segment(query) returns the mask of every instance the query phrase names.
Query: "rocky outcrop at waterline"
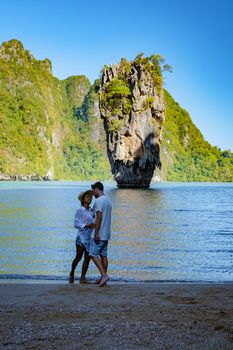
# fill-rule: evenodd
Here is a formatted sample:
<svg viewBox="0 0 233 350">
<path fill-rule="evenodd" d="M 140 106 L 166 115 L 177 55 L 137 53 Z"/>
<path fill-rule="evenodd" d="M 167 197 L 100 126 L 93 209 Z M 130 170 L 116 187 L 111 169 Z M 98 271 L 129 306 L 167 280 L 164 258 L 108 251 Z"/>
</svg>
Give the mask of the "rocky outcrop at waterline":
<svg viewBox="0 0 233 350">
<path fill-rule="evenodd" d="M 103 69 L 100 90 L 100 112 L 103 119 L 107 140 L 107 151 L 111 166 L 112 173 L 119 187 L 148 187 L 156 169 L 161 167 L 160 156 L 160 147 L 162 139 L 162 128 L 164 121 L 164 104 L 162 88 L 161 56 L 153 56 L 146 58 L 140 56 L 130 63 L 123 58 L 119 64 L 112 65 Z"/>
<path fill-rule="evenodd" d="M 8 175 L 0 174 L 0 181 L 52 181 L 53 179 L 48 175 L 43 176 L 35 175 Z"/>
</svg>

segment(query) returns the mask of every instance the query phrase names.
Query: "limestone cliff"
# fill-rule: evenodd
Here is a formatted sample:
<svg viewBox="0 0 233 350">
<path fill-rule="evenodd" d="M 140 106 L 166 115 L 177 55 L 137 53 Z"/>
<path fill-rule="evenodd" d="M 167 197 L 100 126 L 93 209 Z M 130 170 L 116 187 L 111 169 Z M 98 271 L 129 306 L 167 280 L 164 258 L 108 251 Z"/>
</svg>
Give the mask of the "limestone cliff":
<svg viewBox="0 0 233 350">
<path fill-rule="evenodd" d="M 123 58 L 119 64 L 112 65 L 103 69 L 100 90 L 100 110 L 101 116 L 104 120 L 107 142 L 107 151 L 111 166 L 112 173 L 119 187 L 149 187 L 152 178 L 156 167 L 161 168 L 160 155 L 160 148 L 162 137 L 162 128 L 164 120 L 164 105 L 162 89 L 162 77 L 159 56 L 153 56 L 149 58 L 144 58 L 140 56 L 130 63 Z"/>
</svg>

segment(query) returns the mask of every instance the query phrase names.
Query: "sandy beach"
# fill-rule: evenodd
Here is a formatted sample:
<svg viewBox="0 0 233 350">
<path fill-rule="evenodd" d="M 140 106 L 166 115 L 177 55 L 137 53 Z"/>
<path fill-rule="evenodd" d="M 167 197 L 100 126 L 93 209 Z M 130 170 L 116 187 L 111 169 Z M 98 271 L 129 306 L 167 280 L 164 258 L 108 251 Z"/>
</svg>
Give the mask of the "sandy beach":
<svg viewBox="0 0 233 350">
<path fill-rule="evenodd" d="M 0 349 L 92 349 L 209 349 L 233 349 L 233 284 L 116 284 L 110 283 L 106 286 L 101 288 L 96 285 L 36 284 L 0 284 L 1 326 Z"/>
</svg>

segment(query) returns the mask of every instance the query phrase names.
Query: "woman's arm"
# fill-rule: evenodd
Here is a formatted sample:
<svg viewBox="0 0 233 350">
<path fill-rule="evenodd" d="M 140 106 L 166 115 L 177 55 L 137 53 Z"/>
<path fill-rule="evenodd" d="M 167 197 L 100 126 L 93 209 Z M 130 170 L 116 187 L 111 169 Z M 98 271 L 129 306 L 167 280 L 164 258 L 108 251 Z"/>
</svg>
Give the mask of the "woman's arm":
<svg viewBox="0 0 233 350">
<path fill-rule="evenodd" d="M 93 223 L 89 224 L 87 224 L 86 223 L 85 228 L 95 228 L 95 224 Z"/>
<path fill-rule="evenodd" d="M 86 229 L 91 229 L 95 227 L 95 224 L 93 223 L 87 223 L 88 221 L 90 222 L 89 217 L 88 217 L 86 212 L 82 210 L 78 209 L 75 215 L 74 222 L 74 226 L 75 228 L 83 230 L 83 229 L 88 228 Z"/>
<path fill-rule="evenodd" d="M 84 229 L 86 224 L 85 223 L 83 219 L 84 219 L 82 211 L 79 209 L 78 209 L 75 214 L 74 223 L 74 227 L 78 229 L 82 229 L 80 230 Z"/>
</svg>

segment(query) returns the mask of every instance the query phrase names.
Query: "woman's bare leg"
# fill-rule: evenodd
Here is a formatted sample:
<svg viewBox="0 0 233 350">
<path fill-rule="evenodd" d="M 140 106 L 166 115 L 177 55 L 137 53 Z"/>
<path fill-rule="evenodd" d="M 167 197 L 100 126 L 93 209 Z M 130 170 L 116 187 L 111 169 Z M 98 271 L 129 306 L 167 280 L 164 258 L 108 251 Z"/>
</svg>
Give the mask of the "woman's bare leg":
<svg viewBox="0 0 233 350">
<path fill-rule="evenodd" d="M 69 280 L 69 283 L 74 283 L 74 273 L 77 266 L 79 262 L 82 258 L 84 250 L 85 249 L 78 245 L 76 247 L 76 254 L 75 258 L 72 263 L 71 268 Z"/>
<path fill-rule="evenodd" d="M 89 255 L 86 255 L 83 262 L 82 267 L 81 275 L 80 279 L 80 283 L 85 283 L 87 282 L 86 277 L 86 273 L 88 269 L 89 265 L 90 259 Z"/>
</svg>

